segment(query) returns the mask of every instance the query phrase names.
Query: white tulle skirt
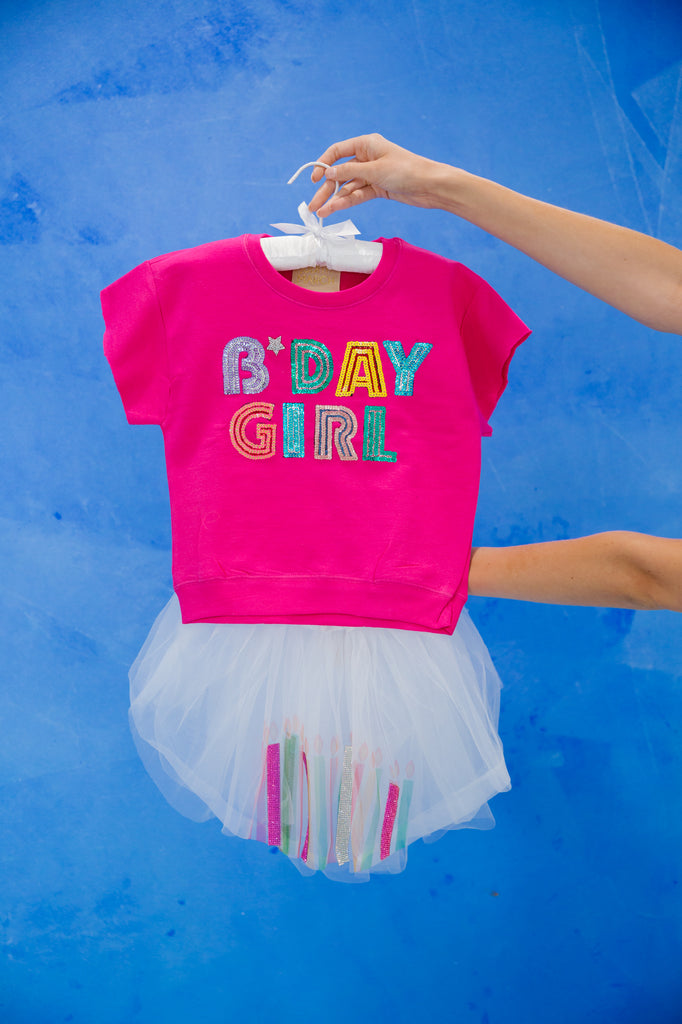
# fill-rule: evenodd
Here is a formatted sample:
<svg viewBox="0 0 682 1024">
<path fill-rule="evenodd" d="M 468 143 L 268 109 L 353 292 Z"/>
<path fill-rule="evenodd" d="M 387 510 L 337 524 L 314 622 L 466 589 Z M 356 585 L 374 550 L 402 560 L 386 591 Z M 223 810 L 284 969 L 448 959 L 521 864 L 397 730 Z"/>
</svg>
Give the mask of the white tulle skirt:
<svg viewBox="0 0 682 1024">
<path fill-rule="evenodd" d="M 131 727 L 144 764 L 172 806 L 197 821 L 215 815 L 228 833 L 277 846 L 304 872 L 320 870 L 331 877 L 350 881 L 367 879 L 374 870 L 400 871 L 405 865 L 409 843 L 450 829 L 465 827 L 487 828 L 495 824 L 486 801 L 511 787 L 497 730 L 501 684 L 484 644 L 465 610 L 453 636 L 378 628 L 290 625 L 182 624 L 177 598 L 173 596 L 158 618 L 131 670 Z"/>
</svg>

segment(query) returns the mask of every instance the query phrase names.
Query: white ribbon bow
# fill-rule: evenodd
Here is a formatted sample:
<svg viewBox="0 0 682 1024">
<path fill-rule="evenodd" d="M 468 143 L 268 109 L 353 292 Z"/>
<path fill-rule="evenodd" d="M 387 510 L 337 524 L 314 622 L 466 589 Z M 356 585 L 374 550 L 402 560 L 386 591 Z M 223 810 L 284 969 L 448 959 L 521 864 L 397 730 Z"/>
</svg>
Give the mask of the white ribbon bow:
<svg viewBox="0 0 682 1024">
<path fill-rule="evenodd" d="M 333 261 L 337 262 L 345 254 L 352 254 L 354 250 L 354 236 L 359 235 L 361 231 L 349 220 L 326 226 L 318 216 L 310 211 L 306 203 L 302 202 L 297 208 L 303 224 L 277 223 L 270 225 L 286 234 L 303 235 L 302 241 L 309 242 L 306 249 L 314 259 L 316 265 L 328 265 Z"/>
</svg>

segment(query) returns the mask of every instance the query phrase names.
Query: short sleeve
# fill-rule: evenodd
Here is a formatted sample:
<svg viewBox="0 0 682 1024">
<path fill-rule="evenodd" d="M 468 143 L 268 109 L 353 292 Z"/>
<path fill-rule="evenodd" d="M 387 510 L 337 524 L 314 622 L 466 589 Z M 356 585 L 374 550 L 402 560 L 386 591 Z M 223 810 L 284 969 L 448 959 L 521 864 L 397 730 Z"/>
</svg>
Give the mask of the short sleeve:
<svg viewBox="0 0 682 1024">
<path fill-rule="evenodd" d="M 102 290 L 101 301 L 105 323 L 104 350 L 122 400 L 128 421 L 132 424 L 160 424 L 165 417 L 168 403 L 170 377 L 164 324 L 151 268 L 147 261 Z"/>
<path fill-rule="evenodd" d="M 469 270 L 475 289 L 462 321 L 461 332 L 475 395 L 482 419 L 482 434 L 488 437 L 492 432 L 488 422 L 507 384 L 508 367 L 515 350 L 531 334 L 530 330 L 488 283 Z"/>
</svg>

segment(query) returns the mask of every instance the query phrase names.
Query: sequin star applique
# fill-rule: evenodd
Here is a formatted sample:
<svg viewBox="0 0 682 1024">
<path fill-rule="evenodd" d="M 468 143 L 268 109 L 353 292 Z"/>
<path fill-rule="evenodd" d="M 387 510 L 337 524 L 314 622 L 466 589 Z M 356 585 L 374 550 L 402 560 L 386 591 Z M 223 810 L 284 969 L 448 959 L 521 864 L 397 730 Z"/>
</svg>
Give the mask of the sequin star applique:
<svg viewBox="0 0 682 1024">
<path fill-rule="evenodd" d="M 275 338 L 269 336 L 268 350 L 273 351 L 276 355 L 285 347 L 281 340 L 281 335 Z"/>
</svg>

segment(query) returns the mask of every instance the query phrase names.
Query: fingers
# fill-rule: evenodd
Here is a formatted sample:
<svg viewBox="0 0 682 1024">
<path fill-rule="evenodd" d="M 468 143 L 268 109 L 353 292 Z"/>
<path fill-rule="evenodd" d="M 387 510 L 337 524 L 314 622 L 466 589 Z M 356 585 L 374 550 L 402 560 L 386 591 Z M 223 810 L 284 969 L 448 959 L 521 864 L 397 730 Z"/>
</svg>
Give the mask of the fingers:
<svg viewBox="0 0 682 1024">
<path fill-rule="evenodd" d="M 357 178 L 361 180 L 367 180 L 367 170 L 373 166 L 372 162 L 354 159 L 335 165 L 324 171 L 325 177 L 329 180 L 334 181 L 338 180 L 347 183 Z"/>
<path fill-rule="evenodd" d="M 321 206 L 327 202 L 334 190 L 334 183 L 326 180 L 324 180 L 312 198 L 308 205 L 310 210 L 314 213 L 318 211 Z"/>
<path fill-rule="evenodd" d="M 380 174 L 379 162 L 381 157 L 391 146 L 381 135 L 373 134 L 348 139 L 332 144 L 319 158 L 320 163 L 332 165 L 327 169 L 318 166 L 313 169 L 310 180 L 321 185 L 309 204 L 310 210 L 322 217 L 359 204 L 377 196 L 380 192 L 375 189 L 373 184 Z M 332 195 L 335 181 L 344 182 L 337 195 Z M 352 157 L 339 165 L 334 162 Z"/>
<path fill-rule="evenodd" d="M 351 160 L 340 164 L 325 171 L 321 168 L 315 168 L 320 174 L 324 173 L 325 179 L 309 204 L 310 212 L 318 212 L 323 205 L 331 200 L 335 185 L 334 179 L 345 182 L 333 200 L 345 198 L 356 190 L 364 187 L 369 184 L 366 179 L 366 169 L 372 165 L 361 161 Z M 336 205 L 332 208 L 327 205 L 322 216 L 326 216 L 332 211 L 346 207 Z M 365 199 L 371 197 L 365 195 Z"/>
<path fill-rule="evenodd" d="M 377 160 L 391 149 L 392 145 L 384 137 L 377 133 L 373 133 L 344 140 L 333 144 L 319 157 L 320 162 L 333 164 L 338 160 L 347 157 L 356 157 L 356 162 L 363 163 Z M 323 172 L 322 168 L 315 168 L 312 175 L 312 180 L 317 182 L 321 179 Z"/>
<path fill-rule="evenodd" d="M 356 156 L 361 145 L 361 141 L 367 137 L 362 136 L 341 141 L 333 144 L 319 157 L 319 161 L 323 163 L 332 164 L 345 157 Z M 324 172 L 322 168 L 317 167 L 313 169 L 312 181 L 319 181 Z"/>
<path fill-rule="evenodd" d="M 323 218 L 331 214 L 348 209 L 376 197 L 376 192 L 370 185 L 358 184 L 348 192 L 345 187 L 329 200 L 322 208 L 317 210 L 319 216 Z"/>
</svg>

